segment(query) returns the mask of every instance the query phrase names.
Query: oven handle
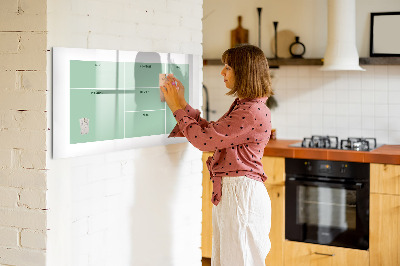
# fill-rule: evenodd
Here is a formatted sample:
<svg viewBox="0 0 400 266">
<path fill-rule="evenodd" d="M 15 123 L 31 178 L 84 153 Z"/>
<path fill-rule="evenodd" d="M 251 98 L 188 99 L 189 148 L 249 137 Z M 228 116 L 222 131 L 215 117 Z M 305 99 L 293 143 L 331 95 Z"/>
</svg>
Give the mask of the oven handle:
<svg viewBox="0 0 400 266">
<path fill-rule="evenodd" d="M 314 252 L 314 254 L 318 255 L 331 256 L 335 256 L 335 254 L 330 254 L 324 253 Z"/>
<path fill-rule="evenodd" d="M 288 177 L 287 180 L 288 181 L 300 183 L 306 185 L 314 185 L 323 184 L 327 185 L 331 184 L 336 185 L 340 185 L 345 187 L 357 189 L 361 189 L 363 187 L 363 183 L 361 182 L 351 183 L 341 182 L 323 181 L 319 180 L 313 181 L 305 180 L 301 178 L 292 177 Z"/>
</svg>

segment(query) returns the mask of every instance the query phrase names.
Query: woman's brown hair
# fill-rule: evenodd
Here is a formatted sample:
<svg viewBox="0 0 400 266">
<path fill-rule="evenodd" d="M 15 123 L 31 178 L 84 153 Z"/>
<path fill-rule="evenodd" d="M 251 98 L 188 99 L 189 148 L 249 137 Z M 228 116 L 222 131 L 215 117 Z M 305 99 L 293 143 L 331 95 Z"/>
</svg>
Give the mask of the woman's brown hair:
<svg viewBox="0 0 400 266">
<path fill-rule="evenodd" d="M 231 48 L 225 51 L 222 56 L 222 63 L 226 64 L 233 69 L 235 77 L 235 83 L 234 88 L 229 91 L 226 95 L 233 95 L 240 98 L 251 98 L 251 99 L 270 96 L 274 94 L 271 87 L 271 80 L 269 70 L 268 62 L 262 50 L 255 46 L 251 45 L 241 45 L 234 48 Z"/>
</svg>

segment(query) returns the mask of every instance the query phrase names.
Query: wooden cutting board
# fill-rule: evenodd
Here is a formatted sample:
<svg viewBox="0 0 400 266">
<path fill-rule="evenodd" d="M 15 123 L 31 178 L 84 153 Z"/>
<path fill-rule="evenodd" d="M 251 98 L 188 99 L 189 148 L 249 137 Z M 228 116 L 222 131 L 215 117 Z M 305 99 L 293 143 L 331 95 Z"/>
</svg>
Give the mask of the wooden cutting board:
<svg viewBox="0 0 400 266">
<path fill-rule="evenodd" d="M 239 44 L 241 44 L 248 43 L 249 37 L 249 31 L 241 26 L 242 17 L 240 16 L 238 16 L 238 26 L 236 29 L 232 30 L 231 31 L 231 48 L 235 47 Z"/>
</svg>

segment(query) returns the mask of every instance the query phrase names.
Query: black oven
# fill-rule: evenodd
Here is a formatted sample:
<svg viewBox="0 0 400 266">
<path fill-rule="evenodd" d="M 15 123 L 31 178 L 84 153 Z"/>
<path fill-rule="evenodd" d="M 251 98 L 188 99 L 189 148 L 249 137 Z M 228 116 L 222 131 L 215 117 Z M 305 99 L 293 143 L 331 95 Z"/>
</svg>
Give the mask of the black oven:
<svg viewBox="0 0 400 266">
<path fill-rule="evenodd" d="M 343 247 L 367 250 L 369 245 L 369 164 L 365 163 L 298 159 L 287 158 L 285 162 L 286 175 L 285 222 L 285 236 L 288 240 Z"/>
</svg>

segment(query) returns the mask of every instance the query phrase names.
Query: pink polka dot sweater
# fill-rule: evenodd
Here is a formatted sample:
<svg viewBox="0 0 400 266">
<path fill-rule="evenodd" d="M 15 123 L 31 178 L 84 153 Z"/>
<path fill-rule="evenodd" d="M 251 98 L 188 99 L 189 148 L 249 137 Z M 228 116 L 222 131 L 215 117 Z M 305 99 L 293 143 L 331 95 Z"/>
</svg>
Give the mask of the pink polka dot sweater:
<svg viewBox="0 0 400 266">
<path fill-rule="evenodd" d="M 208 158 L 207 163 L 213 185 L 213 193 L 211 201 L 214 205 L 218 205 L 222 197 L 221 181 L 224 176 L 245 176 L 263 182 L 267 179 L 261 163 L 264 150 L 270 138 L 271 122 L 270 111 L 266 105 L 267 96 L 266 98 L 246 99 L 240 100 L 237 98 L 232 104 L 228 112 L 215 122 L 209 122 L 200 117 L 200 111 L 193 109 L 189 104 L 184 109 L 175 110 L 174 115 L 178 123 L 169 136 L 170 137 L 186 137 L 191 144 L 202 151 L 214 151 L 214 155 Z"/>
</svg>

